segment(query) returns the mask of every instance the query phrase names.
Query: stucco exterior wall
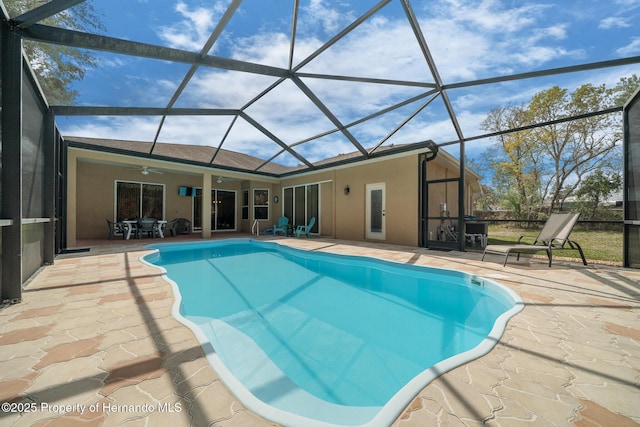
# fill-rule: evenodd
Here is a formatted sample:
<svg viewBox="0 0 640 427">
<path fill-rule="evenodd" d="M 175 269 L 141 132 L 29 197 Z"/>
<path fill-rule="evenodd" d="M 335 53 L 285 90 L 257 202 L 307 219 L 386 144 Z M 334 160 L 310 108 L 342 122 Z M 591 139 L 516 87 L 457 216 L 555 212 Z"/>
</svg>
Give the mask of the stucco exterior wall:
<svg viewBox="0 0 640 427">
<path fill-rule="evenodd" d="M 165 184 L 165 201 L 164 206 L 165 212 L 164 219 L 182 217 L 192 220 L 192 197 L 178 196 L 178 186 L 185 186 L 200 187 L 203 179 L 197 176 L 170 173 L 142 175 L 139 170 L 131 168 L 83 161 L 79 161 L 77 165 L 76 206 L 76 233 L 77 239 L 95 239 L 107 237 L 108 233 L 107 219 L 114 220 L 114 208 L 115 186 L 116 180 L 157 184 Z"/>
<path fill-rule="evenodd" d="M 164 219 L 183 217 L 193 221 L 192 197 L 178 195 L 179 186 L 231 190 L 236 191 L 236 231 L 249 232 L 254 218 L 253 203 L 253 189 L 269 189 L 269 218 L 260 222 L 260 231 L 270 228 L 283 213 L 283 188 L 307 184 L 319 184 L 320 198 L 319 230 L 321 235 L 346 240 L 366 240 L 366 189 L 368 184 L 385 184 L 385 239 L 378 242 L 417 246 L 419 226 L 419 162 L 417 152 L 340 166 L 284 179 L 252 177 L 248 179 L 240 177 L 225 178 L 222 183 L 217 183 L 218 174 L 197 167 L 177 164 L 164 165 L 162 174 L 142 175 L 137 168 L 141 159 L 128 159 L 129 164 L 114 164 L 124 160 L 116 155 L 104 153 L 80 153 L 70 150 L 69 194 L 68 237 L 70 247 L 78 239 L 105 239 L 109 233 L 105 218 L 114 219 L 115 180 L 161 184 L 165 185 Z M 458 183 L 450 182 L 429 186 L 429 216 L 439 216 L 440 202 L 446 202 L 451 215 L 458 215 Z M 436 159 L 427 165 L 428 180 L 458 177 L 459 170 L 451 159 Z M 242 220 L 243 190 L 249 190 L 249 220 Z M 208 237 L 207 212 L 204 213 L 202 235 Z M 211 203 L 211 199 L 203 196 L 203 203 Z M 274 202 L 274 196 L 278 196 L 278 202 Z M 345 194 L 346 186 L 350 191 Z"/>
<path fill-rule="evenodd" d="M 339 239 L 356 240 L 365 240 L 366 184 L 385 183 L 386 197 L 386 239 L 381 242 L 397 244 L 417 245 L 418 213 L 418 155 L 408 155 L 403 157 L 389 158 L 364 164 L 345 165 L 332 170 L 306 174 L 301 176 L 281 180 L 281 188 L 312 183 L 320 183 L 321 206 L 321 234 Z M 345 189 L 348 185 L 349 193 L 345 195 Z"/>
<path fill-rule="evenodd" d="M 335 216 L 335 237 L 340 239 L 357 240 L 367 240 L 365 236 L 366 194 L 366 184 L 384 183 L 386 196 L 386 213 L 385 217 L 386 239 L 380 242 L 418 246 L 418 156 L 406 156 L 377 162 L 343 168 L 336 171 L 335 183 L 336 193 Z M 345 196 L 344 191 L 345 186 L 349 186 L 349 194 Z"/>
</svg>

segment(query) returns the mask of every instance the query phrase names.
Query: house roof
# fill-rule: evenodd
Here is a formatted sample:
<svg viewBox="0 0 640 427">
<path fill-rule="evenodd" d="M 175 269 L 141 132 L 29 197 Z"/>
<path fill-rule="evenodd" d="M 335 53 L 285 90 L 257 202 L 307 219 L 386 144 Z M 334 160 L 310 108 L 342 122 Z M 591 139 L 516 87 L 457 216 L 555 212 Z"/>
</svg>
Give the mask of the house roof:
<svg viewBox="0 0 640 427">
<path fill-rule="evenodd" d="M 132 156 L 172 161 L 216 168 L 243 171 L 254 171 L 260 167 L 259 173 L 270 175 L 278 175 L 289 172 L 292 168 L 273 163 L 267 163 L 263 160 L 246 154 L 200 145 L 176 144 L 159 142 L 154 144 L 153 142 L 120 140 L 99 138 L 75 137 L 65 137 L 65 141 L 72 147 L 123 154 Z"/>
<path fill-rule="evenodd" d="M 284 166 L 242 153 L 200 145 L 176 144 L 161 142 L 156 143 L 151 156 L 150 154 L 153 143 L 149 142 L 98 138 L 78 137 L 65 137 L 65 142 L 71 147 L 121 154 L 136 157 L 155 159 L 233 171 L 249 172 L 271 176 L 286 176 L 309 171 L 308 167 L 303 166 L 291 167 Z M 431 140 L 418 143 L 386 146 L 381 148 L 373 157 L 377 158 L 421 150 L 425 152 L 437 152 L 437 146 Z M 358 162 L 363 160 L 359 152 L 352 152 L 337 155 L 313 164 L 312 169 L 322 169 L 340 165 Z"/>
</svg>

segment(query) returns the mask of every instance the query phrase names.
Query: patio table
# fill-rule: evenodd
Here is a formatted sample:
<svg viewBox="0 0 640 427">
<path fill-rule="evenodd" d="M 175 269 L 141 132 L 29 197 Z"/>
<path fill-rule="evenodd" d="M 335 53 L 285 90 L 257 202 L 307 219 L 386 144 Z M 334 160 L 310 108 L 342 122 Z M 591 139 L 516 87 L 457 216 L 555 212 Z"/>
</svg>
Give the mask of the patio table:
<svg viewBox="0 0 640 427">
<path fill-rule="evenodd" d="M 132 231 L 137 227 L 138 219 L 134 220 L 127 220 L 121 221 L 125 224 L 126 232 L 125 239 L 128 240 L 130 239 Z M 157 230 L 160 238 L 164 238 L 164 229 L 167 223 L 167 220 L 157 220 L 158 225 Z"/>
</svg>

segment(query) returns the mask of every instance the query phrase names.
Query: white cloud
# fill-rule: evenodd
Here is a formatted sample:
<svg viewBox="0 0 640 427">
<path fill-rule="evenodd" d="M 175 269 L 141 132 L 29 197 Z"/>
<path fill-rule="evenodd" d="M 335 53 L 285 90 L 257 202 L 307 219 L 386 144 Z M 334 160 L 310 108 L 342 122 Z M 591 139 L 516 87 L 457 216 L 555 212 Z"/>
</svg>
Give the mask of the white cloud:
<svg viewBox="0 0 640 427">
<path fill-rule="evenodd" d="M 617 53 L 622 56 L 629 56 L 636 55 L 640 54 L 640 37 L 634 37 L 629 44 L 616 50 Z"/>
<path fill-rule="evenodd" d="M 208 108 L 232 108 L 239 109 L 277 80 L 273 77 L 239 72 L 216 70 L 201 68 L 192 79 L 176 104 L 181 107 Z"/>
<path fill-rule="evenodd" d="M 327 6 L 325 0 L 311 0 L 308 6 L 303 8 L 305 20 L 300 23 L 304 27 L 305 25 L 307 30 L 319 25 L 324 33 L 330 34 L 334 34 L 340 30 L 355 18 L 352 12 L 341 10 Z"/>
<path fill-rule="evenodd" d="M 87 123 L 82 119 L 75 119 L 58 121 L 63 135 L 90 137 L 93 138 L 106 138 L 137 141 L 150 141 L 149 135 L 155 135 L 160 119 L 159 117 L 129 117 L 117 116 L 115 117 L 99 117 L 92 120 L 91 123 Z"/>
<path fill-rule="evenodd" d="M 264 34 L 259 34 L 250 37 L 232 40 L 230 49 L 232 53 L 232 58 L 238 60 L 263 64 L 284 68 L 288 68 L 288 63 L 290 40 L 288 35 L 280 33 L 266 33 Z"/>
<path fill-rule="evenodd" d="M 291 81 L 285 81 L 280 85 L 248 108 L 245 112 L 287 143 L 294 143 L 335 128 L 335 127 L 307 96 L 302 93 Z"/>
<path fill-rule="evenodd" d="M 411 141 L 406 142 L 415 142 L 427 140 L 432 140 L 438 144 L 455 140 L 457 139 L 455 131 L 450 120 L 446 119 L 439 119 L 422 123 L 414 122 L 411 127 L 406 130 L 412 130 L 411 134 L 412 136 Z"/>
<path fill-rule="evenodd" d="M 567 39 L 568 23 L 547 24 L 549 20 L 545 13 L 551 12 L 550 5 L 525 5 L 506 8 L 503 2 L 496 0 L 486 0 L 471 2 L 452 0 L 438 4 L 425 11 L 421 24 L 435 61 L 445 82 L 465 80 L 512 73 L 540 66 L 563 57 L 580 58 L 584 56 L 582 49 L 569 49 L 560 45 L 560 41 Z"/>
<path fill-rule="evenodd" d="M 452 0 L 436 5 L 430 4 L 425 7 L 434 8 L 439 16 L 448 16 L 457 23 L 464 23 L 471 28 L 475 28 L 479 31 L 493 33 L 500 32 L 513 33 L 530 26 L 536 23 L 536 20 L 548 6 L 543 4 L 535 5 L 524 5 L 517 7 L 509 8 L 505 8 L 500 0 L 464 1 Z"/>
<path fill-rule="evenodd" d="M 484 100 L 476 94 L 467 94 L 458 98 L 454 103 L 456 107 L 464 109 L 471 107 L 478 104 Z"/>
<path fill-rule="evenodd" d="M 534 36 L 529 39 L 531 41 L 539 41 L 548 38 L 560 40 L 565 39 L 567 35 L 567 24 L 560 24 L 556 25 L 547 27 L 542 27 L 533 31 Z"/>
<path fill-rule="evenodd" d="M 584 84 L 592 84 L 596 85 L 605 84 L 606 86 L 611 88 L 617 85 L 622 77 L 629 77 L 634 74 L 640 75 L 640 64 L 630 65 L 621 67 L 617 67 L 604 70 L 597 72 L 597 76 L 592 73 L 588 73 L 585 75 L 577 75 L 575 81 L 577 82 L 569 88 L 572 90 Z"/>
<path fill-rule="evenodd" d="M 224 10 L 223 6 L 220 2 L 216 2 L 214 6 L 209 8 L 195 6 L 191 8 L 184 1 L 179 1 L 175 6 L 175 10 L 181 19 L 168 26 L 160 26 L 158 30 L 158 36 L 167 43 L 170 47 L 195 51 L 200 51 L 213 30 L 215 23 Z"/>
<path fill-rule="evenodd" d="M 344 137 L 343 133 L 337 132 L 326 137 L 293 147 L 294 150 L 312 162 L 314 162 L 338 155 L 357 151 L 356 147 Z M 299 163 L 296 158 L 296 164 Z"/>
<path fill-rule="evenodd" d="M 322 41 L 317 38 L 313 36 L 307 37 L 299 37 L 296 41 L 294 48 L 294 61 L 293 65 L 294 67 L 299 64 L 306 59 L 318 49 L 323 45 Z"/>
<path fill-rule="evenodd" d="M 304 67 L 302 71 L 352 76 L 405 80 L 422 81 L 431 79 L 426 63 L 413 34 L 406 22 L 402 21 L 383 18 L 377 18 L 364 23 L 355 31 L 347 36 Z"/>
<path fill-rule="evenodd" d="M 640 0 L 615 0 L 614 3 L 625 7 L 640 7 Z"/>
<path fill-rule="evenodd" d="M 577 55 L 577 52 L 569 52 L 560 47 L 540 46 L 532 46 L 525 52 L 516 52 L 510 57 L 519 63 L 519 64 L 528 68 L 534 68 L 540 65 L 562 56 L 570 56 Z"/>
<path fill-rule="evenodd" d="M 131 61 L 126 60 L 122 57 L 113 55 L 102 55 L 97 58 L 97 65 L 100 69 L 113 68 L 121 68 L 127 66 Z"/>
<path fill-rule="evenodd" d="M 618 17 L 608 17 L 601 20 L 598 26 L 598 28 L 602 29 L 621 28 L 631 27 L 627 19 Z"/>
</svg>

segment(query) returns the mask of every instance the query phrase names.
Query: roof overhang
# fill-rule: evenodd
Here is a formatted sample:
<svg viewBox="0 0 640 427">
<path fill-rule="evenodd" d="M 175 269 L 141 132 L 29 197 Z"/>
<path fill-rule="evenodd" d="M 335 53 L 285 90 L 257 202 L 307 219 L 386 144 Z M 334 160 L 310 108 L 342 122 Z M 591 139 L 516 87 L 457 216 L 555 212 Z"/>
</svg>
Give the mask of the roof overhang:
<svg viewBox="0 0 640 427">
<path fill-rule="evenodd" d="M 351 167 L 360 164 L 382 161 L 405 156 L 437 152 L 437 145 L 432 141 L 425 141 L 388 147 L 376 152 L 365 158 L 354 153 L 339 155 L 318 165 L 312 170 L 305 168 L 293 168 L 289 171 L 282 173 L 270 173 L 210 163 L 205 161 L 182 159 L 115 147 L 88 143 L 71 138 L 65 140 L 67 147 L 73 150 L 86 153 L 103 153 L 111 157 L 115 156 L 119 160 L 115 163 L 121 162 L 128 164 L 139 164 L 143 161 L 151 161 L 167 169 L 178 167 L 179 171 L 186 172 L 187 170 L 178 166 L 187 166 L 194 168 L 195 173 L 202 173 L 208 171 L 218 173 L 224 172 L 243 176 L 249 179 L 280 179 L 311 174 L 332 169 Z M 100 160 L 104 163 L 108 163 L 106 156 L 85 155 L 84 158 L 89 158 L 95 161 Z M 451 157 L 454 163 L 455 159 Z"/>
</svg>

